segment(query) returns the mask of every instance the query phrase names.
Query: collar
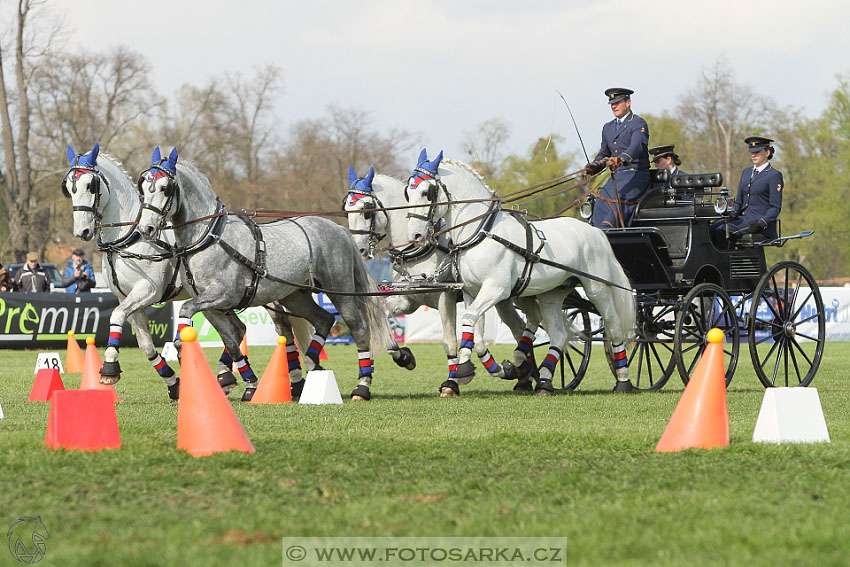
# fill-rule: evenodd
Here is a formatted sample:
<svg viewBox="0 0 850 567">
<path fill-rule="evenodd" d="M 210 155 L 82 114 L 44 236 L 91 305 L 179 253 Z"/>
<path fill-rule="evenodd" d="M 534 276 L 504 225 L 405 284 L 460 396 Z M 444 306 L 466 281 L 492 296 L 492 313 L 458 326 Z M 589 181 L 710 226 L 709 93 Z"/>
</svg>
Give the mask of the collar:
<svg viewBox="0 0 850 567">
<path fill-rule="evenodd" d="M 759 167 L 754 167 L 756 173 L 760 173 L 766 169 L 770 166 L 770 162 L 768 162 Z"/>
</svg>

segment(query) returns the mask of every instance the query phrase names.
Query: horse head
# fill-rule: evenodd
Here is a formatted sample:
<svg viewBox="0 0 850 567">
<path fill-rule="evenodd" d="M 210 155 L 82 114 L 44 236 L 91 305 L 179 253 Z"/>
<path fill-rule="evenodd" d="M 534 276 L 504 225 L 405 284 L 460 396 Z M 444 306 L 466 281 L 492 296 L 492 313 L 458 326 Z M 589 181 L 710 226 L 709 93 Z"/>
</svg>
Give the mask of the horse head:
<svg viewBox="0 0 850 567">
<path fill-rule="evenodd" d="M 412 172 L 405 189 L 405 196 L 409 204 L 428 208 L 427 215 L 419 214 L 420 208 L 413 209 L 407 214 L 409 238 L 411 242 L 423 245 L 432 241 L 435 228 L 436 219 L 442 218 L 448 210 L 447 204 L 440 204 L 440 191 L 445 192 L 445 188 L 440 181 L 439 166 L 443 158 L 442 150 L 431 162 L 427 158 L 427 152 L 424 148 L 420 154 L 416 168 Z"/>
<path fill-rule="evenodd" d="M 176 178 L 178 153 L 175 146 L 166 159 L 161 156 L 160 149 L 157 145 L 153 152 L 150 167 L 141 173 L 137 183 L 137 187 L 143 200 L 143 208 L 138 225 L 139 230 L 143 237 L 149 240 L 156 240 L 167 218 L 174 213 L 174 201 L 178 198 L 179 188 Z"/>
<path fill-rule="evenodd" d="M 74 224 L 73 232 L 75 236 L 85 241 L 89 241 L 94 237 L 98 223 L 102 217 L 102 208 L 108 202 L 109 196 L 108 188 L 97 165 L 97 159 L 99 151 L 99 144 L 95 143 L 91 151 L 85 154 L 76 154 L 70 145 L 67 146 L 67 156 L 69 163 L 69 169 L 61 183 L 61 189 L 64 195 L 72 200 Z"/>
<path fill-rule="evenodd" d="M 376 246 L 385 236 L 388 219 L 386 212 L 379 214 L 374 209 L 383 208 L 373 191 L 372 182 L 375 176 L 374 168 L 370 168 L 369 174 L 360 179 L 353 168 L 349 166 L 349 181 L 350 189 L 344 200 L 343 209 L 348 213 L 356 212 L 361 214 L 348 214 L 348 221 L 349 229 L 362 257 L 367 260 L 373 258 Z"/>
</svg>

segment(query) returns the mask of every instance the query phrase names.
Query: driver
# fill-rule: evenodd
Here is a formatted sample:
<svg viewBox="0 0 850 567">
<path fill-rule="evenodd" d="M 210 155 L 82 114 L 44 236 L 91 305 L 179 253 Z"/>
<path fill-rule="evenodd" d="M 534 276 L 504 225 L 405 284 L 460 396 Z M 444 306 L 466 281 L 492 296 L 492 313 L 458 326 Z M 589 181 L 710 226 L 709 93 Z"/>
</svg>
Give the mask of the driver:
<svg viewBox="0 0 850 567">
<path fill-rule="evenodd" d="M 764 137 L 752 136 L 745 139 L 753 166 L 743 170 L 736 197 L 733 217 L 727 221 L 718 221 L 711 226 L 711 233 L 719 248 L 729 248 L 731 244 L 745 234 L 762 234 L 770 240 L 778 237 L 776 223 L 781 210 L 784 181 L 780 171 L 772 167 L 769 161 L 776 154 L 772 144 L 774 140 Z"/>
<path fill-rule="evenodd" d="M 604 229 L 626 227 L 630 226 L 635 208 L 640 197 L 649 189 L 650 183 L 648 150 L 649 130 L 645 120 L 631 111 L 630 95 L 635 91 L 623 88 L 609 88 L 604 92 L 615 118 L 603 126 L 601 148 L 594 160 L 586 165 L 585 172 L 592 175 L 607 167 L 612 171 L 611 177 L 600 191 L 593 210 L 593 226 Z"/>
</svg>

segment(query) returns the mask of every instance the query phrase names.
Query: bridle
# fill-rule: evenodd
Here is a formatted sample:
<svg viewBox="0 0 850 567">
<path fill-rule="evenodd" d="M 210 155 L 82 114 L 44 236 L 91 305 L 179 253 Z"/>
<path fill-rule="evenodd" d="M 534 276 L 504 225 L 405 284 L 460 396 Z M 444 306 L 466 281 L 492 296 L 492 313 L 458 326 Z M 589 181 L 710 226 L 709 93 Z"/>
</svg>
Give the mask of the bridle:
<svg viewBox="0 0 850 567">
<path fill-rule="evenodd" d="M 170 212 L 175 200 L 179 199 L 179 186 L 175 174 L 158 164 L 156 164 L 141 172 L 137 182 L 137 188 L 143 202 L 142 208 L 147 209 L 160 216 L 160 228 L 164 227 L 167 220 L 166 217 Z M 143 181 L 150 181 L 149 193 L 154 193 L 156 190 L 156 182 L 163 177 L 167 177 L 167 182 L 163 190 L 163 192 L 167 199 L 162 209 L 159 208 L 147 202 L 144 198 Z"/>
<path fill-rule="evenodd" d="M 355 203 L 360 199 L 371 198 L 371 201 L 364 201 L 364 207 L 358 213 L 363 214 L 365 219 L 369 221 L 369 230 L 353 229 L 348 230 L 353 235 L 367 235 L 369 244 L 369 257 L 373 256 L 378 244 L 386 237 L 386 232 L 380 233 L 376 228 L 376 220 L 378 211 L 384 214 L 385 220 L 385 227 L 389 225 L 389 217 L 382 202 L 373 193 L 355 190 L 351 190 L 344 199 L 342 208 L 345 210 L 346 205 Z"/>
<path fill-rule="evenodd" d="M 441 190 L 445 193 L 447 202 L 451 204 L 452 198 L 445 185 L 441 181 L 438 176 L 424 169 L 417 167 L 409 179 L 404 191 L 405 199 L 410 203 L 408 188 L 417 188 L 419 184 L 425 181 L 429 182 L 426 198 L 429 203 L 428 215 L 423 215 L 409 211 L 406 216 L 408 219 L 412 218 L 426 221 L 427 225 L 427 241 L 431 244 L 435 244 L 435 224 L 434 219 L 436 215 L 436 210 L 439 204 L 443 204 L 438 201 L 439 191 Z"/>
<path fill-rule="evenodd" d="M 77 184 L 80 178 L 87 173 L 92 175 L 92 179 L 88 186 L 88 191 L 94 195 L 94 200 L 92 206 L 84 205 L 73 205 L 72 210 L 75 212 L 88 212 L 92 214 L 95 220 L 96 229 L 102 219 L 102 215 L 100 212 L 100 205 L 101 195 L 100 190 L 101 180 L 109 191 L 109 183 L 95 167 L 79 165 L 79 160 L 81 156 L 77 156 L 74 163 L 70 168 L 64 177 L 61 183 L 61 189 L 64 196 L 70 198 L 77 193 L 78 189 Z M 66 182 L 71 174 L 73 174 L 71 191 L 69 192 L 66 186 Z"/>
</svg>

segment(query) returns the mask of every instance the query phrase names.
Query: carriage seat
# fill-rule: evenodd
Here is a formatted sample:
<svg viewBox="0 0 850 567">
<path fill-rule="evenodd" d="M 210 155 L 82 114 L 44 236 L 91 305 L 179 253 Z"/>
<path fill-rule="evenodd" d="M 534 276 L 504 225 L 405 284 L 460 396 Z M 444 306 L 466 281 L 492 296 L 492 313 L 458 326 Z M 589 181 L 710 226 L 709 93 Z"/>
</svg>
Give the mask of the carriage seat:
<svg viewBox="0 0 850 567">
<path fill-rule="evenodd" d="M 766 235 L 767 233 L 776 234 L 778 239 L 781 235 L 781 227 L 780 220 L 769 223 L 764 233 L 746 234 L 736 241 L 735 246 L 738 248 L 752 248 L 765 242 L 774 240 L 776 239 Z M 782 246 L 781 242 L 778 246 Z"/>
<path fill-rule="evenodd" d="M 633 217 L 640 220 L 657 219 L 680 218 L 688 218 L 693 217 L 694 211 L 692 204 L 678 204 L 670 190 L 662 188 L 650 189 L 650 190 L 640 198 Z"/>
<path fill-rule="evenodd" d="M 722 173 L 718 172 L 714 173 L 682 174 L 673 176 L 670 182 L 673 189 L 680 190 L 686 190 L 706 192 L 712 188 L 722 186 L 723 178 Z"/>
</svg>

